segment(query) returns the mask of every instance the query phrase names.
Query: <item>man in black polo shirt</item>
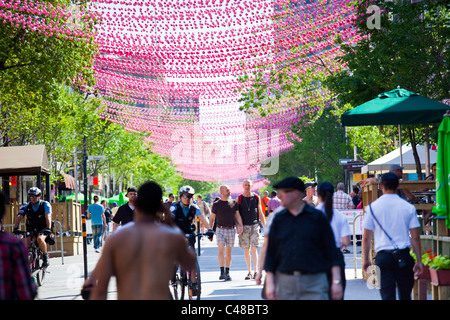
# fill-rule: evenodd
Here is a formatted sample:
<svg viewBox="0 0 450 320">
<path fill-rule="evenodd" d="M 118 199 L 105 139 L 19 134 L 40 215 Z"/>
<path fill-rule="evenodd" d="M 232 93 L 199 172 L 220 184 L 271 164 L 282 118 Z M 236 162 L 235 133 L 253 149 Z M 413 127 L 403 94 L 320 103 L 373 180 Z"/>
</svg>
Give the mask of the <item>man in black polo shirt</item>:
<svg viewBox="0 0 450 320">
<path fill-rule="evenodd" d="M 342 298 L 343 292 L 340 276 L 339 257 L 335 244 L 333 232 L 325 215 L 321 212 L 310 206 L 303 201 L 305 190 L 305 184 L 297 177 L 289 177 L 273 186 L 279 190 L 279 196 L 282 204 L 285 208 L 274 217 L 269 235 L 269 241 L 265 260 L 266 280 L 266 291 L 268 299 L 293 300 L 308 299 L 318 300 L 330 298 L 329 284 L 327 278 L 327 271 L 331 268 L 332 277 L 331 292 L 331 298 L 337 300 Z"/>
<path fill-rule="evenodd" d="M 137 198 L 137 189 L 134 187 L 129 187 L 127 190 L 126 198 L 127 196 L 129 200 L 129 202 L 119 207 L 116 214 L 114 215 L 113 222 L 113 232 L 120 226 L 122 226 L 132 221 L 133 221 L 134 211 Z"/>
</svg>

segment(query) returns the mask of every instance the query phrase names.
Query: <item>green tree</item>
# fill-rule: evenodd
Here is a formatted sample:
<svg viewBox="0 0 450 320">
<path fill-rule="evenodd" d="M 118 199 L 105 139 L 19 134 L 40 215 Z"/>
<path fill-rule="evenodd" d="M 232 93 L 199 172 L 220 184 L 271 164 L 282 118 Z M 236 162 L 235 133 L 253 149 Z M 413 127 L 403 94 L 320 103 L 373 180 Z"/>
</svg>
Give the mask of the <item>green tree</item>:
<svg viewBox="0 0 450 320">
<path fill-rule="evenodd" d="M 209 194 L 213 192 L 219 192 L 218 187 L 219 189 L 220 183 L 218 182 L 196 181 L 194 180 L 184 179 L 179 183 L 179 187 L 186 185 L 189 185 L 193 187 L 197 195 L 198 194 L 205 195 L 205 194 Z"/>
<path fill-rule="evenodd" d="M 138 186 L 149 180 L 154 181 L 161 185 L 162 189 L 170 188 L 176 192 L 182 180 L 182 176 L 176 170 L 169 160 L 157 154 L 153 153 L 149 153 L 138 166 L 134 173 L 135 186 Z"/>
<path fill-rule="evenodd" d="M 362 39 L 355 46 L 341 45 L 344 54 L 337 60 L 347 67 L 330 75 L 324 82 L 330 91 L 335 93 L 341 113 L 374 98 L 380 93 L 400 87 L 433 99 L 440 100 L 450 96 L 450 80 L 449 76 L 450 60 L 450 13 L 447 1 L 436 0 L 427 0 L 414 4 L 409 1 L 386 1 L 377 0 L 355 2 L 358 16 L 353 23 Z M 352 144 L 357 145 L 366 160 L 370 161 L 393 149 L 395 140 L 398 135 L 398 129 L 386 127 L 354 127 L 349 130 L 349 137 Z M 432 142 L 435 135 L 435 126 L 404 126 L 402 133 L 403 143 L 410 142 L 415 150 L 415 145 L 429 138 Z M 371 4 L 381 8 L 380 29 L 370 29 L 366 19 L 372 19 L 364 15 Z"/>
<path fill-rule="evenodd" d="M 91 86 L 95 83 L 93 75 L 93 59 L 98 52 L 94 39 L 96 25 L 99 21 L 95 14 L 88 10 L 88 2 L 83 0 L 79 1 L 60 0 L 38 3 L 29 3 L 23 1 L 6 1 L 9 5 L 2 6 L 2 10 L 5 14 L 0 20 L 0 131 L 2 142 L 7 144 L 18 139 L 15 133 L 20 132 L 20 128 L 24 126 L 34 126 L 33 120 L 39 124 L 40 119 L 35 116 L 38 111 L 42 115 L 57 113 L 60 107 L 57 103 L 61 85 L 76 85 Z"/>
<path fill-rule="evenodd" d="M 52 0 L 45 2 L 27 3 L 26 0 L 12 1 L 7 0 L 2 7 L 3 15 L 0 19 L 0 146 L 35 144 L 46 144 L 52 174 L 51 179 L 55 182 L 61 179 L 60 172 L 66 172 L 72 168 L 71 163 L 75 149 L 79 151 L 77 163 L 82 164 L 83 137 L 86 137 L 86 146 L 88 155 L 105 155 L 105 160 L 88 162 L 88 175 L 107 174 L 115 175 L 118 180 L 132 177 L 137 185 L 149 179 L 155 180 L 164 186 L 170 185 L 176 187 L 181 179 L 169 161 L 151 152 L 150 146 L 146 140 L 147 134 L 127 131 L 124 127 L 102 118 L 101 99 L 96 98 L 87 88 L 93 88 L 95 84 L 93 60 L 98 53 L 97 44 L 94 43 L 96 29 L 101 22 L 95 12 L 89 11 L 89 0 Z"/>
<path fill-rule="evenodd" d="M 293 149 L 286 153 L 280 156 L 279 170 L 277 174 L 267 177 L 274 182 L 279 181 L 289 176 L 302 176 L 313 180 L 317 177 L 318 181 L 328 181 L 335 184 L 343 179 L 343 173 L 342 166 L 338 164 L 338 159 L 343 158 L 348 158 L 352 153 L 352 149 L 347 143 L 344 129 L 339 122 L 339 117 L 335 116 L 333 108 L 327 108 L 317 120 L 312 121 L 307 125 L 298 125 L 293 127 L 292 130 L 301 140 L 301 142 L 295 141 Z"/>
</svg>

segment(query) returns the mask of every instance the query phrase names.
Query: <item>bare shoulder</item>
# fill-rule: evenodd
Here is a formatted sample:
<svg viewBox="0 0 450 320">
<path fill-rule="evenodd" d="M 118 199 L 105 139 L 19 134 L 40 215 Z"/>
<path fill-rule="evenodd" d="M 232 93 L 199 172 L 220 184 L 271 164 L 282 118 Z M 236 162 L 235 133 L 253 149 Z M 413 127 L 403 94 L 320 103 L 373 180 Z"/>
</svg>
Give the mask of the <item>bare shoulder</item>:
<svg viewBox="0 0 450 320">
<path fill-rule="evenodd" d="M 128 225 L 120 228 L 114 232 L 109 236 L 107 241 L 105 243 L 105 247 L 107 243 L 111 246 L 120 245 L 121 243 L 128 242 L 128 239 L 129 241 L 131 235 L 135 234 L 136 227 L 134 223 L 132 225 Z"/>
<path fill-rule="evenodd" d="M 178 247 L 182 242 L 186 241 L 184 235 L 179 228 L 169 226 L 161 224 L 142 224 L 138 223 L 120 229 L 113 233 L 108 239 L 105 244 L 106 245 L 109 241 L 109 245 L 113 247 L 117 246 L 122 247 L 124 243 L 130 243 L 131 239 L 134 239 L 137 233 L 141 234 L 145 234 L 148 241 L 155 241 L 155 239 L 161 240 L 161 242 L 168 243 L 173 243 Z"/>
<path fill-rule="evenodd" d="M 185 236 L 184 235 L 180 229 L 176 227 L 172 227 L 164 225 L 161 225 L 160 228 L 160 232 L 168 237 L 178 241 L 185 240 Z"/>
<path fill-rule="evenodd" d="M 177 251 L 183 251 L 183 249 L 188 247 L 188 242 L 184 234 L 178 227 L 174 227 L 163 225 L 164 226 L 160 226 L 160 228 L 159 233 L 160 231 L 159 237 L 160 239 L 164 239 L 165 243 L 169 243 L 173 245 L 169 246 L 171 247 Z"/>
</svg>

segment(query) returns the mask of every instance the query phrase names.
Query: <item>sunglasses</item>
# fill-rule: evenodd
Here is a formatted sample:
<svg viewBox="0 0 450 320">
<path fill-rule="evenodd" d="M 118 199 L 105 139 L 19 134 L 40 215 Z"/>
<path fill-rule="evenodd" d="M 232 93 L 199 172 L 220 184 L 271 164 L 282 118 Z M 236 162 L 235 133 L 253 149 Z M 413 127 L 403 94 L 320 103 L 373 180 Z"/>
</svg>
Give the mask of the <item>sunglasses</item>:
<svg viewBox="0 0 450 320">
<path fill-rule="evenodd" d="M 182 195 L 182 198 L 186 199 L 190 199 L 194 196 L 192 195 Z"/>
</svg>

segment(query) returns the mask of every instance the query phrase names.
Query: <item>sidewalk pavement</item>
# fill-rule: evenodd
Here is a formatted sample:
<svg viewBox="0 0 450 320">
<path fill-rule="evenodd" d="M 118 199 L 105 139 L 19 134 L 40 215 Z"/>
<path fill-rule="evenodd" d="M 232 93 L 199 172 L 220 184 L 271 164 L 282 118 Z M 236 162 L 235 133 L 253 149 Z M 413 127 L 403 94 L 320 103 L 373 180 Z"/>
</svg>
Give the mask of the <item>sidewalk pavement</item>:
<svg viewBox="0 0 450 320">
<path fill-rule="evenodd" d="M 211 242 L 204 238 L 201 242 L 201 254 L 198 258 L 201 270 L 202 288 L 202 300 L 262 300 L 261 295 L 262 285 L 256 285 L 253 280 L 244 280 L 247 270 L 245 263 L 243 251 L 237 246 L 237 240 L 232 252 L 232 263 L 230 273 L 233 281 L 218 281 L 219 271 L 217 259 L 217 248 L 215 240 Z M 64 265 L 61 258 L 51 258 L 49 270 L 44 285 L 38 289 L 38 299 L 45 300 L 82 300 L 80 290 L 84 280 L 84 259 L 82 255 L 64 257 Z M 344 254 L 346 262 L 346 276 L 347 282 L 344 300 L 380 300 L 379 289 L 369 289 L 361 274 L 361 261 L 357 261 L 357 267 L 356 278 L 352 260 L 354 254 Z M 95 252 L 91 243 L 87 249 L 88 273 L 93 270 L 101 254 Z M 116 300 L 117 294 L 114 277 L 110 283 L 108 290 L 108 300 Z M 357 257 L 360 257 L 361 246 L 357 246 Z M 352 251 L 354 247 L 347 248 Z M 261 236 L 261 245 L 263 238 Z"/>
</svg>

